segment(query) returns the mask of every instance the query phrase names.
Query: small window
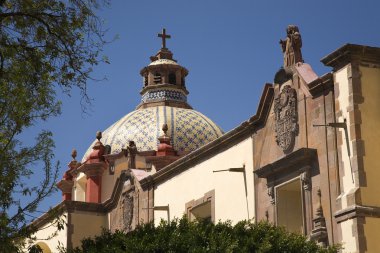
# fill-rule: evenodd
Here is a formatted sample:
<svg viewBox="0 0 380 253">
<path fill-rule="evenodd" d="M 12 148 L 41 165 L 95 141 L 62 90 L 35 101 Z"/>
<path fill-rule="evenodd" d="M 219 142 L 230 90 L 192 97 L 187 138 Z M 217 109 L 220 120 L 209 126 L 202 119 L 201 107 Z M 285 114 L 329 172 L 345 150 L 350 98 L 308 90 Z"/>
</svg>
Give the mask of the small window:
<svg viewBox="0 0 380 253">
<path fill-rule="evenodd" d="M 181 79 L 181 83 L 183 87 L 187 86 L 185 84 L 185 78 L 183 76 Z"/>
<path fill-rule="evenodd" d="M 161 74 L 159 73 L 155 73 L 154 78 L 154 83 L 158 84 L 162 82 Z"/>
<path fill-rule="evenodd" d="M 171 72 L 169 75 L 169 84 L 171 84 L 175 85 L 176 83 L 176 77 L 175 73 Z"/>
<path fill-rule="evenodd" d="M 189 217 L 191 221 L 195 220 L 199 220 L 199 219 L 203 220 L 212 221 L 211 206 L 211 201 L 206 201 L 208 202 L 203 203 L 200 205 L 196 206 L 189 210 Z"/>
<path fill-rule="evenodd" d="M 206 220 L 212 222 L 216 221 L 215 220 L 215 190 L 212 190 L 204 194 L 204 196 L 196 200 L 193 200 L 185 204 L 185 207 L 188 218 L 193 221 L 194 220 L 199 219 Z"/>
</svg>

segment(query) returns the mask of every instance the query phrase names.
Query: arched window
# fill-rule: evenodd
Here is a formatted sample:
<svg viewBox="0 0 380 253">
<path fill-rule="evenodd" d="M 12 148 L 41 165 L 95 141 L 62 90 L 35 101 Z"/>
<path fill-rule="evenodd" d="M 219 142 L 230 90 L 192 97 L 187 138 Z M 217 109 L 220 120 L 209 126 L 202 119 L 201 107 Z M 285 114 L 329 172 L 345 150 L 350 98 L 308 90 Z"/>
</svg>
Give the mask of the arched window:
<svg viewBox="0 0 380 253">
<path fill-rule="evenodd" d="M 176 76 L 174 72 L 171 72 L 169 75 L 169 84 L 171 84 L 175 85 L 176 83 Z"/>
<path fill-rule="evenodd" d="M 38 242 L 38 243 L 31 247 L 30 251 L 28 252 L 37 252 L 50 253 L 52 252 L 49 247 L 45 242 Z"/>
<path fill-rule="evenodd" d="M 158 84 L 162 82 L 161 74 L 157 72 L 154 74 L 154 83 Z"/>
</svg>

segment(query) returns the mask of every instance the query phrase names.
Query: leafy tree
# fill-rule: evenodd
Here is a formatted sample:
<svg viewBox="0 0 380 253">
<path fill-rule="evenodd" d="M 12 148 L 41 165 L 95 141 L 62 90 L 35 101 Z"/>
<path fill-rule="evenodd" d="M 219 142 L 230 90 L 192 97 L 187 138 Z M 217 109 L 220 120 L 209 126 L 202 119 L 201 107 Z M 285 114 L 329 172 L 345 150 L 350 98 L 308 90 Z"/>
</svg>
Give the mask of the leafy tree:
<svg viewBox="0 0 380 253">
<path fill-rule="evenodd" d="M 306 237 L 302 235 L 287 232 L 284 228 L 275 226 L 266 222 L 253 223 L 249 221 L 242 221 L 233 226 L 228 222 L 214 224 L 208 221 L 200 221 L 190 222 L 185 218 L 168 223 L 162 222 L 157 228 L 151 223 L 142 225 L 135 230 L 127 234 L 119 231 L 112 233 L 105 230 L 101 235 L 91 239 L 89 238 L 82 241 L 82 247 L 67 251 L 70 253 L 80 253 L 84 252 L 89 253 L 95 252 L 110 253 L 135 252 L 153 253 L 170 252 L 218 252 L 245 253 L 249 252 L 272 253 L 286 252 L 287 253 L 329 253 L 338 252 L 339 247 L 322 248 L 312 241 L 308 241 Z"/>
<path fill-rule="evenodd" d="M 82 103 L 86 105 L 89 101 L 87 94 L 87 81 L 91 78 L 92 67 L 108 60 L 100 55 L 105 42 L 101 19 L 96 15 L 96 11 L 108 4 L 106 0 L 0 0 L 0 252 L 17 252 L 25 238 L 29 237 L 38 229 L 27 225 L 31 217 L 35 217 L 40 215 L 37 208 L 42 201 L 53 192 L 58 172 L 58 164 L 54 165 L 52 160 L 54 156 L 53 152 L 54 144 L 51 131 L 43 131 L 37 135 L 35 145 L 26 145 L 22 143 L 20 135 L 28 128 L 36 124 L 60 113 L 60 103 L 56 94 L 57 88 L 69 94 L 73 88 L 78 88 L 83 98 Z M 31 186 L 29 182 L 32 175 L 36 172 L 37 168 L 44 175 L 40 183 L 36 186 Z M 27 196 L 28 202 L 18 200 L 21 196 Z"/>
</svg>

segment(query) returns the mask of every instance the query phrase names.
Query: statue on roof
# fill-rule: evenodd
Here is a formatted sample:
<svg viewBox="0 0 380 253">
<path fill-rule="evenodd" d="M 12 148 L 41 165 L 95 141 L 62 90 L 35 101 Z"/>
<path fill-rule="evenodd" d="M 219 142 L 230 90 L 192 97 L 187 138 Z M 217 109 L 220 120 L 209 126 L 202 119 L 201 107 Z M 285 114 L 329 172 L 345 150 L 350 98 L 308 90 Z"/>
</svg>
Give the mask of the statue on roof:
<svg viewBox="0 0 380 253">
<path fill-rule="evenodd" d="M 299 62 L 303 62 L 302 55 L 301 51 L 302 43 L 301 35 L 300 35 L 298 27 L 294 25 L 289 25 L 287 28 L 287 36 L 285 40 L 280 40 L 280 45 L 281 43 L 283 54 L 284 52 L 284 67 L 289 67 Z"/>
<path fill-rule="evenodd" d="M 129 157 L 130 155 L 129 164 L 129 168 L 131 168 L 135 169 L 136 167 L 135 157 L 138 152 L 137 147 L 135 143 L 135 142 L 130 140 L 129 143 L 128 147 L 127 148 Z"/>
</svg>

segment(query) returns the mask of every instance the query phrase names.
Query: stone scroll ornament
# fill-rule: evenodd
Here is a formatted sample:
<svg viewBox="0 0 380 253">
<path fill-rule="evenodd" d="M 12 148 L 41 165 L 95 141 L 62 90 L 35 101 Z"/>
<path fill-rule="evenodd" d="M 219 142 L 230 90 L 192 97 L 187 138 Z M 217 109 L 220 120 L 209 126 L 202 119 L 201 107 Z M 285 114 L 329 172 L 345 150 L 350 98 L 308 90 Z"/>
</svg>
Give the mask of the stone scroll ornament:
<svg viewBox="0 0 380 253">
<path fill-rule="evenodd" d="M 288 85 L 286 85 L 275 99 L 274 103 L 275 121 L 276 143 L 281 147 L 284 152 L 286 152 L 293 148 L 294 144 L 295 138 L 298 132 L 297 113 L 297 97 L 296 90 L 292 88 Z"/>
</svg>

